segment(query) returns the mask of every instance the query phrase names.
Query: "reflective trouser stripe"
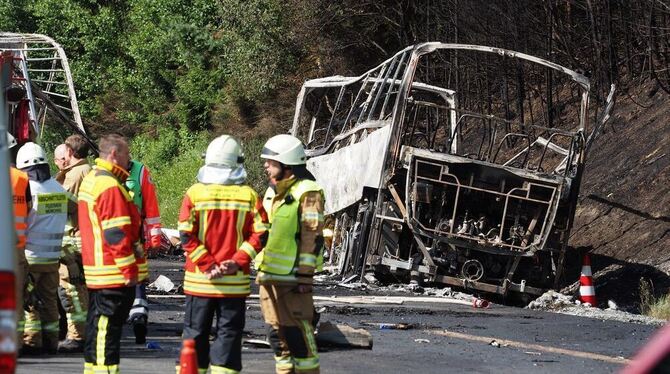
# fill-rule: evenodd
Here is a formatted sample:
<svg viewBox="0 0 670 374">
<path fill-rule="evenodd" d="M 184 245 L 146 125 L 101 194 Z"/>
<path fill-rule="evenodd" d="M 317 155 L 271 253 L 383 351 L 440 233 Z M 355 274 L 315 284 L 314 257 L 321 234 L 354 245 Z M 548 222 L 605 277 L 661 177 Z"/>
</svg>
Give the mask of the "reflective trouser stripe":
<svg viewBox="0 0 670 374">
<path fill-rule="evenodd" d="M 292 357 L 274 356 L 275 360 L 275 366 L 278 372 L 279 371 L 292 371 L 294 367 L 294 365 Z"/>
<path fill-rule="evenodd" d="M 42 328 L 41 321 L 39 320 L 32 320 L 29 318 L 33 317 L 29 314 L 26 314 L 26 319 L 24 323 L 24 332 L 28 333 L 37 332 L 41 332 Z"/>
<path fill-rule="evenodd" d="M 68 321 L 77 324 L 86 322 L 86 319 L 87 315 L 86 311 L 82 311 L 84 312 L 74 313 L 66 313 L 66 317 Z"/>
<path fill-rule="evenodd" d="M 224 367 L 223 366 L 211 365 L 211 373 L 214 374 L 237 374 L 241 372 L 235 370 Z"/>
<path fill-rule="evenodd" d="M 303 334 L 305 338 L 308 349 L 308 357 L 304 358 L 294 358 L 295 362 L 295 371 L 297 372 L 314 370 L 319 368 L 319 358 L 317 352 L 317 348 L 312 327 L 311 322 L 305 320 L 301 320 Z"/>
<path fill-rule="evenodd" d="M 43 325 L 43 330 L 46 332 L 52 332 L 50 333 L 56 332 L 56 334 L 59 330 L 59 321 L 55 321 L 53 322 L 45 322 Z"/>
<path fill-rule="evenodd" d="M 98 322 L 98 327 L 96 343 L 96 366 L 104 366 L 105 360 L 105 350 L 107 330 L 108 323 L 109 321 L 107 316 L 101 315 Z"/>
<path fill-rule="evenodd" d="M 86 367 L 85 369 L 85 373 L 100 374 L 119 374 L 120 372 L 118 365 L 92 365 L 91 363 L 92 369 L 88 369 L 92 371 L 86 371 Z"/>
<path fill-rule="evenodd" d="M 199 373 L 197 374 L 206 374 L 208 369 L 205 368 L 205 369 L 198 368 L 197 372 Z M 176 364 L 175 369 L 176 374 L 181 374 L 181 366 Z"/>
</svg>

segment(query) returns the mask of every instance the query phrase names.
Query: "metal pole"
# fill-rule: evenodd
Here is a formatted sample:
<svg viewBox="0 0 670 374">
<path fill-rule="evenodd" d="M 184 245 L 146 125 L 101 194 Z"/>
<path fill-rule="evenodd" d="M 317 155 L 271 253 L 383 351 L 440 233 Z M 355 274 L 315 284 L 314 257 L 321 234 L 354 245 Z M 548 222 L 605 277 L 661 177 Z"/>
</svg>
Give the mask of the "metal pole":
<svg viewBox="0 0 670 374">
<path fill-rule="evenodd" d="M 7 270 L 16 271 L 16 235 L 13 208 L 13 200 L 10 182 L 10 154 L 7 141 L 8 119 L 9 112 L 5 92 L 6 88 L 10 85 L 11 81 L 12 65 L 12 58 L 10 53 L 3 53 L 0 57 L 0 176 L 0 212 L 6 213 L 0 213 L 0 238 L 11 238 L 14 240 L 0 239 L 0 271 Z"/>
</svg>

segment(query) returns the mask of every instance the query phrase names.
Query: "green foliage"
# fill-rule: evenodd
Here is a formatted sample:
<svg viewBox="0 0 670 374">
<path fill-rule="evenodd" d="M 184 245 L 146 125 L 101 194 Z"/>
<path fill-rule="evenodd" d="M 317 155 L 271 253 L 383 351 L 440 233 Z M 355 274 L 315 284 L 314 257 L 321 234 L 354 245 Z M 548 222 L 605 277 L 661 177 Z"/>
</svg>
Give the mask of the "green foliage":
<svg viewBox="0 0 670 374">
<path fill-rule="evenodd" d="M 83 117 L 92 121 L 141 129 L 146 125 L 152 127 L 165 125 L 164 116 L 170 114 L 170 126 L 183 126 L 194 131 L 212 128 L 212 113 L 216 105 L 222 101 L 224 93 L 234 99 L 263 100 L 279 84 L 284 74 L 292 68 L 295 61 L 290 35 L 289 6 L 277 0 L 224 0 L 216 2 L 209 0 L 125 0 L 109 2 L 86 0 L 18 0 L 0 2 L 0 27 L 1 31 L 34 32 L 49 35 L 64 47 L 70 63 Z"/>
<path fill-rule="evenodd" d="M 134 138 L 131 142 L 131 154 L 133 158 L 142 161 L 150 170 L 157 189 L 163 226 L 176 229 L 180 205 L 185 192 L 190 186 L 196 182 L 196 176 L 199 169 L 203 164 L 202 155 L 205 151 L 211 138 L 210 134 L 205 132 L 195 133 L 183 128 L 179 130 L 171 130 L 162 128 L 156 137 L 141 135 Z M 262 166 L 262 162 L 259 156 L 265 139 L 254 138 L 241 143 L 246 156 L 245 165 L 248 175 L 247 183 L 251 185 L 259 194 L 263 194 L 267 185 L 267 181 Z"/>
<path fill-rule="evenodd" d="M 241 143 L 245 154 L 245 168 L 247 172 L 247 183 L 257 191 L 262 196 L 266 189 L 268 184 L 267 178 L 263 166 L 263 162 L 260 156 L 262 149 L 266 139 L 256 138 L 251 138 Z"/>
</svg>

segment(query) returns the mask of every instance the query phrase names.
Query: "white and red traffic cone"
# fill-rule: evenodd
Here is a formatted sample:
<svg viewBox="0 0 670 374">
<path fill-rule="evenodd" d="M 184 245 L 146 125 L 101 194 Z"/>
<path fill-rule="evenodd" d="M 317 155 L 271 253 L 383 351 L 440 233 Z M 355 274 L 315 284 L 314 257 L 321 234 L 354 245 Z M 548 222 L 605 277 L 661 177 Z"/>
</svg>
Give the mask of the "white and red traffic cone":
<svg viewBox="0 0 670 374">
<path fill-rule="evenodd" d="M 583 262 L 580 279 L 580 287 L 579 291 L 580 295 L 580 301 L 583 303 L 589 303 L 590 305 L 595 307 L 597 304 L 595 289 L 593 282 L 590 258 L 588 254 L 585 254 L 583 258 Z"/>
</svg>

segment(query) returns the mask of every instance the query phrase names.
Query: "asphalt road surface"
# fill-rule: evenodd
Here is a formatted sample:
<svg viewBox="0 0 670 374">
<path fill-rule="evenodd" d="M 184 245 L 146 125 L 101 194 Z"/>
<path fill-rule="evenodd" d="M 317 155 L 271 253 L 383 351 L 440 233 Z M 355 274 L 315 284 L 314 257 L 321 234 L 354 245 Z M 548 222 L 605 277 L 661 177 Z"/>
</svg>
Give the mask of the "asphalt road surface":
<svg viewBox="0 0 670 374">
<path fill-rule="evenodd" d="M 466 305 L 447 303 L 444 299 L 420 297 L 416 301 L 392 299 L 390 305 L 372 301 L 367 304 L 349 304 L 328 300 L 318 301 L 318 307 L 323 310 L 321 320 L 369 330 L 373 339 L 373 349 L 330 349 L 320 352 L 322 373 L 405 373 L 415 370 L 421 373 L 547 373 L 568 372 L 609 373 L 618 371 L 658 328 L 654 326 L 608 321 L 495 305 L 487 309 L 474 308 Z M 123 373 L 173 373 L 181 342 L 180 337 L 183 319 L 183 297 L 175 296 L 150 297 L 150 329 L 148 340 L 156 348 L 150 349 L 143 345 L 135 345 L 131 329 L 126 329 L 122 343 L 122 358 L 120 366 Z M 74 373 L 83 371 L 83 357 L 79 354 L 20 358 L 18 373 Z M 243 352 L 244 373 L 271 373 L 275 370 L 271 349 L 245 345 Z M 247 339 L 263 339 L 265 332 L 257 299 L 251 298 L 247 302 L 247 319 L 245 333 Z M 180 264 L 163 260 L 152 262 L 154 279 L 158 273 L 167 275 L 177 283 L 181 284 Z M 366 293 L 318 286 L 315 295 L 326 296 L 336 293 L 338 298 L 357 295 L 372 296 Z M 380 329 L 375 323 L 408 323 L 413 327 L 406 330 Z"/>
</svg>

